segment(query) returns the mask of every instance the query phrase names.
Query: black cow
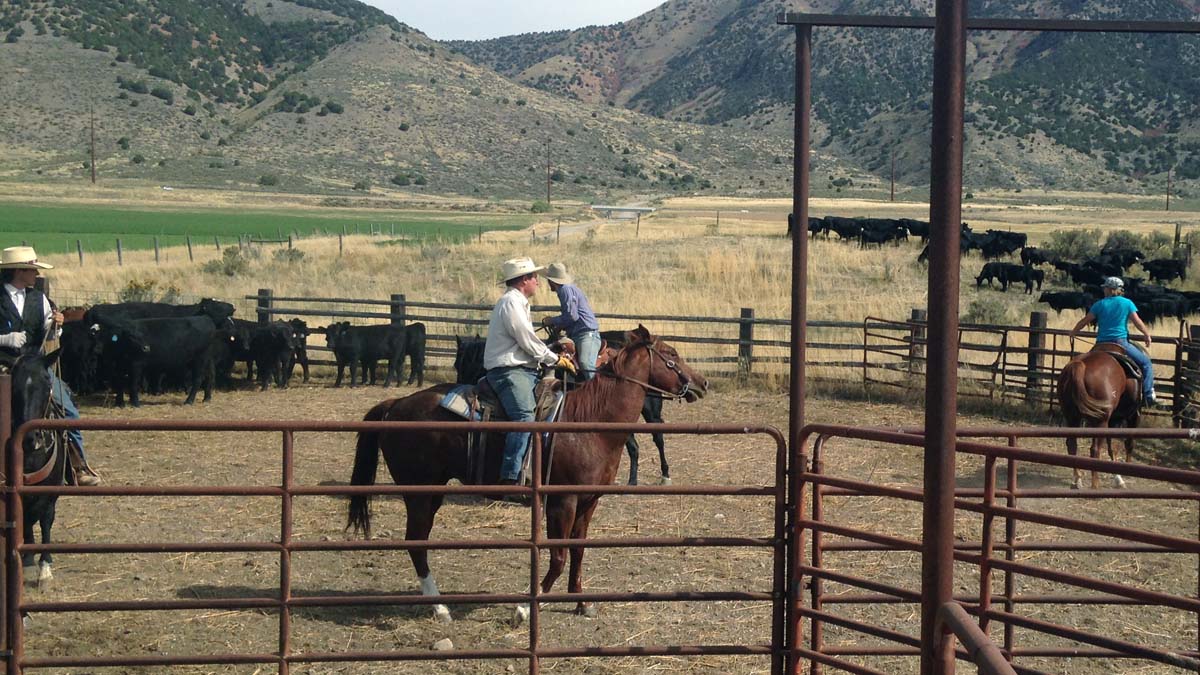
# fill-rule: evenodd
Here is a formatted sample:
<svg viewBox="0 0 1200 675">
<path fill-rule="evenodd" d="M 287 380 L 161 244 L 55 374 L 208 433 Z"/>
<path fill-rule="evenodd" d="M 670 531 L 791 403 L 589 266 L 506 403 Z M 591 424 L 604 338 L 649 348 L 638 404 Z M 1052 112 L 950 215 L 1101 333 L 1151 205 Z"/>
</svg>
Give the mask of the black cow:
<svg viewBox="0 0 1200 675">
<path fill-rule="evenodd" d="M 986 279 L 990 287 L 993 279 L 1001 282 L 1002 290 L 1007 291 L 1009 285 L 1019 282 L 1024 282 L 1026 293 L 1032 294 L 1035 282 L 1039 291 L 1045 274 L 1041 271 L 1028 266 L 1001 262 L 989 262 L 984 265 L 976 279 L 978 288 Z"/>
<path fill-rule="evenodd" d="M 251 334 L 249 349 L 258 370 L 260 390 L 265 391 L 272 379 L 278 388 L 286 388 L 291 372 L 291 365 L 294 352 L 293 328 L 289 323 L 282 321 L 274 321 L 269 323 L 256 325 Z"/>
<path fill-rule="evenodd" d="M 311 333 L 305 321 L 298 318 L 294 318 L 289 321 L 292 331 L 292 335 L 294 347 L 294 354 L 287 367 L 287 380 L 291 377 L 297 363 L 302 367 L 303 383 L 309 383 L 309 361 L 307 353 L 307 338 Z"/>
<path fill-rule="evenodd" d="M 855 239 L 859 237 L 862 231 L 862 222 L 856 219 L 832 216 L 826 216 L 825 220 L 829 229 L 838 234 L 840 239 L 844 240 Z"/>
<path fill-rule="evenodd" d="M 102 386 L 99 376 L 99 364 L 103 346 L 91 330 L 91 326 L 81 321 L 71 321 L 63 324 L 60 340 L 61 350 L 59 361 L 63 379 L 74 392 L 81 394 L 87 394 L 99 391 Z"/>
<path fill-rule="evenodd" d="M 425 364 L 427 333 L 425 326 L 421 323 L 413 323 L 406 327 L 406 335 L 404 355 L 409 359 L 410 374 L 406 384 L 412 385 L 415 379 L 418 386 L 423 386 Z M 399 383 L 399 374 L 403 366 L 403 356 L 400 363 L 396 365 L 397 383 Z"/>
<path fill-rule="evenodd" d="M 123 321 L 109 317 L 106 323 L 96 325 L 98 337 L 104 346 L 104 362 L 110 373 L 109 381 L 113 388 L 118 406 L 124 406 L 124 392 L 128 390 L 131 406 L 140 407 L 140 389 L 143 378 L 148 371 L 164 372 L 185 371 L 189 389 L 185 404 L 193 404 L 201 382 L 205 387 L 204 401 L 211 400 L 214 375 L 213 369 L 212 350 L 216 329 L 211 320 L 204 316 L 143 319 Z"/>
<path fill-rule="evenodd" d="M 1020 252 L 1020 258 L 1023 264 L 1028 265 L 1041 265 L 1052 261 L 1052 257 L 1048 254 L 1035 247 L 1023 247 Z"/>
<path fill-rule="evenodd" d="M 897 221 L 901 226 L 905 227 L 910 235 L 919 237 L 922 243 L 926 243 L 929 238 L 930 223 L 914 219 L 902 218 Z"/>
<path fill-rule="evenodd" d="M 111 320 L 126 320 L 198 316 L 207 316 L 216 327 L 227 326 L 236 309 L 232 304 L 213 299 L 206 298 L 193 305 L 175 305 L 167 303 L 145 302 L 131 302 L 111 304 L 99 304 L 87 309 L 84 320 L 89 325 L 98 323 L 103 324 Z"/>
<path fill-rule="evenodd" d="M 1176 278 L 1186 282 L 1186 264 L 1184 260 L 1164 259 L 1157 259 L 1141 262 L 1141 266 L 1149 275 L 1152 281 L 1157 280 L 1168 282 Z"/>
<path fill-rule="evenodd" d="M 393 377 L 399 380 L 396 369 L 403 360 L 408 342 L 405 326 L 390 325 L 352 326 L 347 322 L 338 322 L 328 326 L 326 330 L 327 344 L 335 355 L 338 373 L 334 386 L 340 387 L 346 366 L 350 367 L 350 386 L 355 386 L 357 378 L 359 384 L 365 384 L 369 373 L 373 385 L 376 362 L 387 360 L 388 368 L 383 387 L 390 386 Z M 358 377 L 359 366 L 362 370 L 362 377 Z"/>
<path fill-rule="evenodd" d="M 1101 285 L 1106 276 L 1111 276 L 1085 265 L 1056 260 L 1052 263 L 1056 269 L 1066 272 L 1074 283 L 1084 285 Z"/>
<path fill-rule="evenodd" d="M 1046 292 L 1041 294 L 1037 301 L 1047 303 L 1058 313 L 1065 309 L 1079 309 L 1088 310 L 1098 297 L 1088 292 L 1067 291 L 1065 292 Z"/>
</svg>

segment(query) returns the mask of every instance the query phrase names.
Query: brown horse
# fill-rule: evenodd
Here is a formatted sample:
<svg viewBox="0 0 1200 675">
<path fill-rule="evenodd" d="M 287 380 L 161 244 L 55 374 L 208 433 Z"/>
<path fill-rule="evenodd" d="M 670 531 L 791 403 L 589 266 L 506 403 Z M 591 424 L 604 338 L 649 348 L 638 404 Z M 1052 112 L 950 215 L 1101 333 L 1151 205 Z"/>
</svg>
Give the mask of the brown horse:
<svg viewBox="0 0 1200 675">
<path fill-rule="evenodd" d="M 639 326 L 611 362 L 593 378 L 567 394 L 560 421 L 630 423 L 638 419 L 646 391 L 655 390 L 669 397 L 692 402 L 706 395 L 709 382 L 683 361 L 675 349 Z M 395 484 L 444 484 L 453 478 L 469 483 L 466 431 L 399 431 L 359 433 L 351 482 L 355 485 L 374 485 L 380 449 Z M 554 436 L 552 461 L 546 483 L 560 485 L 609 485 L 617 473 L 626 433 L 562 433 Z M 384 400 L 366 414 L 363 421 L 462 421 L 438 404 L 453 385 L 438 385 L 403 398 Z M 600 495 L 548 495 L 546 501 L 546 530 L 549 538 L 585 539 Z M 427 540 L 443 497 L 439 495 L 404 495 L 407 515 L 406 540 Z M 370 536 L 371 518 L 368 496 L 355 495 L 350 500 L 347 528 Z M 425 550 L 413 549 L 409 552 L 424 595 L 438 595 Z M 559 548 L 550 550 L 550 564 L 540 586 L 547 593 L 563 571 L 565 551 Z M 485 475 L 496 477 L 502 452 L 503 434 L 490 434 Z M 569 592 L 580 593 L 583 547 L 570 548 Z M 443 622 L 452 619 L 445 605 L 434 605 L 434 616 Z M 594 617 L 593 609 L 580 601 L 576 613 Z M 517 607 L 517 621 L 527 618 L 528 608 Z"/>
<path fill-rule="evenodd" d="M 1057 387 L 1059 402 L 1068 426 L 1101 428 L 1118 427 L 1137 427 L 1139 416 L 1140 387 L 1137 379 L 1127 376 L 1122 366 L 1108 351 L 1124 353 L 1119 346 L 1100 342 L 1091 352 L 1073 357 L 1060 374 Z M 1077 454 L 1077 438 L 1067 438 L 1067 452 L 1073 456 Z M 1125 461 L 1131 461 L 1133 438 L 1125 438 Z M 1098 437 L 1092 440 L 1091 457 L 1098 458 L 1100 441 Z M 1079 469 L 1075 469 L 1072 487 L 1078 489 L 1082 486 Z M 1124 487 L 1125 483 L 1121 475 L 1114 475 L 1114 487 Z M 1106 439 L 1109 458 L 1115 462 L 1111 438 Z M 1098 475 L 1092 471 L 1092 489 L 1098 488 Z"/>
</svg>

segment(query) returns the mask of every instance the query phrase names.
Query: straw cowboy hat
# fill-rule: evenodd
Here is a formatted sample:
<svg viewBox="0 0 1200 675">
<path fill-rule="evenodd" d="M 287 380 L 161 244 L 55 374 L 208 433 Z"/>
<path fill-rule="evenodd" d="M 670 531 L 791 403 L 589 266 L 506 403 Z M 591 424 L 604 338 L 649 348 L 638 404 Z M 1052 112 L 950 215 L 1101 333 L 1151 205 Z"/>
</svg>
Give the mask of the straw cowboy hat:
<svg viewBox="0 0 1200 675">
<path fill-rule="evenodd" d="M 534 273 L 540 272 L 546 269 L 544 266 L 536 266 L 534 262 L 528 257 L 520 257 L 507 260 L 503 262 L 501 271 L 502 277 L 502 284 L 507 282 L 512 279 Z"/>
<path fill-rule="evenodd" d="M 561 263 L 553 263 L 548 266 L 545 275 L 547 279 L 557 284 L 564 285 L 573 283 L 573 277 L 567 271 L 565 264 Z"/>
<path fill-rule="evenodd" d="M 35 250 L 28 246 L 5 247 L 0 255 L 0 269 L 42 269 L 46 270 L 53 269 L 53 265 L 38 262 Z"/>
</svg>

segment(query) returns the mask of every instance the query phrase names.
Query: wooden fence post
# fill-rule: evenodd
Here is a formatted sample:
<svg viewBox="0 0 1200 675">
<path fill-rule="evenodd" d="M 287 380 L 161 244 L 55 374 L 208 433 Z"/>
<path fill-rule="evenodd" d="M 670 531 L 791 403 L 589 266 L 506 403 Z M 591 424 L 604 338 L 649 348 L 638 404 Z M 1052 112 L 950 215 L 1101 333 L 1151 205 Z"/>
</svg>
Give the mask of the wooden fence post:
<svg viewBox="0 0 1200 675">
<path fill-rule="evenodd" d="M 293 240 L 293 236 L 289 233 L 288 240 L 288 249 L 292 249 L 294 245 Z"/>
<path fill-rule="evenodd" d="M 560 243 L 561 235 L 561 217 L 558 218 L 556 233 L 556 244 Z"/>
<path fill-rule="evenodd" d="M 158 238 L 156 235 L 153 239 L 154 243 L 155 261 L 156 265 L 158 265 L 160 261 L 160 251 Z"/>
<path fill-rule="evenodd" d="M 478 228 L 478 242 L 482 244 L 482 240 L 483 228 L 481 224 Z"/>
<path fill-rule="evenodd" d="M 741 308 L 741 320 L 739 324 L 738 365 L 738 374 L 743 377 L 751 375 L 752 369 L 754 318 L 754 308 Z"/>
<path fill-rule="evenodd" d="M 116 242 L 116 249 L 118 261 L 118 266 L 123 266 L 123 252 L 121 239 L 117 237 Z"/>
<path fill-rule="evenodd" d="M 637 221 L 636 219 L 635 235 L 635 239 L 640 237 L 640 217 L 641 215 L 640 212 L 636 214 Z"/>
<path fill-rule="evenodd" d="M 272 316 L 270 312 L 272 308 L 273 293 L 271 289 L 259 289 L 256 303 L 257 319 L 259 324 L 265 324 L 270 322 Z"/>
<path fill-rule="evenodd" d="M 913 308 L 910 314 L 910 323 L 913 324 L 910 329 L 909 342 L 909 374 L 924 374 L 925 366 L 927 331 L 927 310 Z"/>
<path fill-rule="evenodd" d="M 1026 388 L 1026 400 L 1030 405 L 1034 405 L 1038 390 L 1040 389 L 1041 375 L 1043 368 L 1044 356 L 1041 352 L 1045 349 L 1045 330 L 1047 326 L 1047 313 L 1042 311 L 1035 311 L 1030 313 L 1029 328 Z"/>
<path fill-rule="evenodd" d="M 343 240 L 344 236 L 343 234 L 338 234 L 339 250 L 339 258 L 342 254 L 344 249 L 344 244 Z"/>
<path fill-rule="evenodd" d="M 77 239 L 76 242 L 76 246 L 78 254 L 79 263 L 80 267 L 84 267 L 84 255 L 81 240 Z"/>
<path fill-rule="evenodd" d="M 406 298 L 405 294 L 391 294 L 390 299 L 390 321 L 391 325 L 402 326 L 406 326 Z"/>
<path fill-rule="evenodd" d="M 190 262 L 194 262 L 194 258 L 192 244 L 189 233 L 189 235 L 186 235 L 186 243 L 188 252 L 189 260 Z"/>
<path fill-rule="evenodd" d="M 221 247 L 219 242 L 219 238 L 218 236 L 214 236 L 214 245 L 217 252 L 221 252 Z"/>
</svg>

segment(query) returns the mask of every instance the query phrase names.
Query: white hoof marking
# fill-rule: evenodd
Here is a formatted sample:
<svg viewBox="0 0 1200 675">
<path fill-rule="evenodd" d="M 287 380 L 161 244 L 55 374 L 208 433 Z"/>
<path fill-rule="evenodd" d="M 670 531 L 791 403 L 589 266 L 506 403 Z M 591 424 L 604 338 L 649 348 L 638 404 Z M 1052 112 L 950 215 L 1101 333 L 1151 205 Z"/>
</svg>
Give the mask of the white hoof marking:
<svg viewBox="0 0 1200 675">
<path fill-rule="evenodd" d="M 669 477 L 662 477 L 660 481 L 660 485 L 672 485 L 672 479 Z"/>
<path fill-rule="evenodd" d="M 1126 482 L 1121 475 L 1114 475 L 1113 482 L 1113 486 L 1116 488 L 1120 488 L 1122 489 L 1126 487 Z"/>
<path fill-rule="evenodd" d="M 513 623 L 515 626 L 519 626 L 528 621 L 530 612 L 529 604 L 519 604 L 514 608 Z"/>
<path fill-rule="evenodd" d="M 1077 490 L 1082 489 L 1082 480 L 1078 478 L 1075 478 L 1070 488 Z"/>
<path fill-rule="evenodd" d="M 434 619 L 441 623 L 451 623 L 453 620 L 449 610 L 445 605 L 434 605 Z"/>
</svg>

